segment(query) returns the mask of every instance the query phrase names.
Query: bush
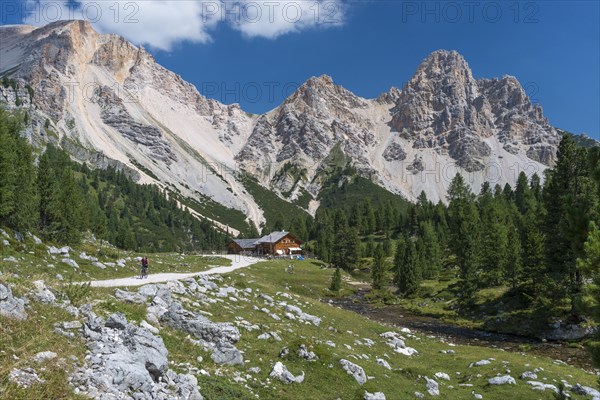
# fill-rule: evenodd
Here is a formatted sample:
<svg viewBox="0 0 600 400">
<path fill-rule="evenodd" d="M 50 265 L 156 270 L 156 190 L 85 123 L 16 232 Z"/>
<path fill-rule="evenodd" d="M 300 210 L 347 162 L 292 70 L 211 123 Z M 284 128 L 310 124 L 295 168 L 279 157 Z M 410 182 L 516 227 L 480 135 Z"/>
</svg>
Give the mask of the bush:
<svg viewBox="0 0 600 400">
<path fill-rule="evenodd" d="M 79 306 L 85 303 L 91 292 L 91 284 L 89 283 L 80 284 L 73 281 L 73 275 L 70 275 L 67 280 L 62 286 L 61 292 L 64 298 L 68 299 L 73 306 Z"/>
<path fill-rule="evenodd" d="M 331 282 L 329 289 L 332 291 L 339 291 L 341 287 L 341 280 L 342 282 L 341 276 L 341 272 L 340 267 L 336 268 L 332 277 Z"/>
</svg>

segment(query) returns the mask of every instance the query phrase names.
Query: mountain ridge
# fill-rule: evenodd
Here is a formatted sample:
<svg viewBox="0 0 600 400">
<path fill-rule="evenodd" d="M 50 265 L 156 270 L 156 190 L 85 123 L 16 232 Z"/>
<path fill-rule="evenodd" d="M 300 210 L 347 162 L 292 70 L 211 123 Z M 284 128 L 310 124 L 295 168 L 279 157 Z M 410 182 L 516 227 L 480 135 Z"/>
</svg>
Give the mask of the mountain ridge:
<svg viewBox="0 0 600 400">
<path fill-rule="evenodd" d="M 317 200 L 332 154 L 339 150 L 359 173 L 392 192 L 414 200 L 422 190 L 434 201 L 443 200 L 450 180 L 457 171 L 470 178 L 469 182 L 474 189 L 500 172 L 496 184 L 514 183 L 520 170 L 540 173 L 553 163 L 560 134 L 545 118 L 540 105 L 533 105 L 515 77 L 475 80 L 466 60 L 456 51 L 437 50 L 423 60 L 410 80 L 400 89 L 394 87 L 374 99 L 365 99 L 336 84 L 330 76 L 311 77 L 277 107 L 262 115 L 245 113 L 238 104 L 226 105 L 203 96 L 194 85 L 156 63 L 152 54 L 117 35 L 97 33 L 87 21 L 60 21 L 38 28 L 23 26 L 0 27 L 0 75 L 21 85 L 1 87 L 0 98 L 8 107 L 24 109 L 32 116 L 28 134 L 34 143 L 69 141 L 81 144 L 82 150 L 74 153 L 95 152 L 139 174 L 141 183 L 155 183 L 184 197 L 195 199 L 205 196 L 229 208 L 241 211 L 258 227 L 265 222 L 264 211 L 243 185 L 241 175 L 247 172 L 286 201 L 293 202 L 306 191 L 313 196 L 306 210 L 314 214 L 319 205 Z M 304 171 L 300 178 L 289 171 Z"/>
</svg>

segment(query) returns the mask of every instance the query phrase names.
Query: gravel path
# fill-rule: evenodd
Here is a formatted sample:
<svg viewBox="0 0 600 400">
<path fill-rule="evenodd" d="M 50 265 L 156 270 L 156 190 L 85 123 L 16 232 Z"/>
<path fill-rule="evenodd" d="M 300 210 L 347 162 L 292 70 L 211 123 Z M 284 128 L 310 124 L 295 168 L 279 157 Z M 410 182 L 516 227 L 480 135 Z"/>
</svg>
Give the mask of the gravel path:
<svg viewBox="0 0 600 400">
<path fill-rule="evenodd" d="M 200 275 L 219 274 L 223 274 L 247 267 L 263 260 L 252 257 L 232 255 L 219 256 L 232 260 L 231 266 L 225 266 L 215 267 L 202 272 L 188 273 L 165 273 L 151 274 L 145 279 L 141 279 L 137 276 L 127 278 L 93 281 L 89 282 L 92 287 L 113 287 L 136 286 L 140 286 L 151 283 L 160 283 L 175 280 L 179 280 Z"/>
</svg>

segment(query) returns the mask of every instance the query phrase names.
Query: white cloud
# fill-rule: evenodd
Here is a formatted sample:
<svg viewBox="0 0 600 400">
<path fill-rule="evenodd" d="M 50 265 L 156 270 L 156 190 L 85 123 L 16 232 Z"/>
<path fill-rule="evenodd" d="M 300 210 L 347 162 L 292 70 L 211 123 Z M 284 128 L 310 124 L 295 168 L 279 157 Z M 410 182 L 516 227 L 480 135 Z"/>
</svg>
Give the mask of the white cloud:
<svg viewBox="0 0 600 400">
<path fill-rule="evenodd" d="M 176 44 L 183 41 L 187 41 L 205 43 L 211 39 L 208 30 L 215 26 L 218 21 L 214 18 L 202 18 L 202 1 L 183 0 L 173 1 L 153 0 L 135 1 L 117 0 L 105 1 L 81 0 L 73 2 L 50 0 L 28 0 L 27 10 L 30 11 L 23 22 L 40 25 L 63 19 L 83 19 L 89 21 L 101 32 L 118 34 L 135 43 L 148 45 L 163 50 L 169 50 Z"/>
<path fill-rule="evenodd" d="M 223 7 L 228 8 L 232 15 L 240 16 L 236 20 L 229 15 L 227 22 L 233 27 L 248 37 L 255 37 L 274 38 L 289 33 L 295 33 L 309 28 L 341 26 L 344 22 L 345 14 L 345 7 L 341 0 L 288 0 L 268 1 L 240 0 L 227 0 Z"/>
<path fill-rule="evenodd" d="M 225 24 L 240 32 L 246 37 L 275 38 L 288 33 L 296 33 L 309 28 L 341 26 L 344 22 L 345 7 L 341 0 L 171 0 L 145 0 L 139 1 L 117 0 L 24 0 L 24 23 L 42 25 L 59 20 L 78 19 L 88 20 L 101 32 L 118 34 L 137 44 L 145 44 L 161 50 L 171 50 L 173 46 L 184 41 L 204 43 L 211 41 L 210 31 L 220 24 Z"/>
</svg>

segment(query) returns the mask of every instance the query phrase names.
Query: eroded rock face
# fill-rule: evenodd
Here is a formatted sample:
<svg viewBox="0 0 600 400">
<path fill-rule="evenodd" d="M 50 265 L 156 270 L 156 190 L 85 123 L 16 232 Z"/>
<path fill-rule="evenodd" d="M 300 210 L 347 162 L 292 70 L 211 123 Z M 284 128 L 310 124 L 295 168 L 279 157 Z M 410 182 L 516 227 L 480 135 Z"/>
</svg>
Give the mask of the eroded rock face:
<svg viewBox="0 0 600 400">
<path fill-rule="evenodd" d="M 362 175 L 409 199 L 415 198 L 421 190 L 412 179 L 405 180 L 400 172 L 407 172 L 409 177 L 434 168 L 437 163 L 456 165 L 480 178 L 484 175 L 486 164 L 509 158 L 510 163 L 552 165 L 560 136 L 544 117 L 540 106 L 533 104 L 517 80 L 510 77 L 475 80 L 466 62 L 457 52 L 436 51 L 425 60 L 402 90 L 393 88 L 375 99 L 364 99 L 337 85 L 327 76 L 310 78 L 275 109 L 263 115 L 252 115 L 243 111 L 237 104 L 225 105 L 205 97 L 191 84 L 158 64 L 149 52 L 116 35 L 97 33 L 87 21 L 59 21 L 43 27 L 1 27 L 0 69 L 18 82 L 18 88 L 0 87 L 0 100 L 10 108 L 26 110 L 32 121 L 25 129 L 25 135 L 41 148 L 49 143 L 60 145 L 76 159 L 101 168 L 114 167 L 125 172 L 134 179 L 154 179 L 171 184 L 187 196 L 205 195 L 226 206 L 245 212 L 258 225 L 264 221 L 264 211 L 251 196 L 246 196 L 244 185 L 237 177 L 223 179 L 209 167 L 208 181 L 193 178 L 190 171 L 202 171 L 209 165 L 223 166 L 225 170 L 241 168 L 284 197 L 294 200 L 306 190 L 317 199 L 331 166 L 352 166 Z M 432 201 L 445 198 L 445 187 L 433 185 L 427 194 Z M 300 177 L 280 174 L 288 162 L 303 172 Z M 308 210 L 316 213 L 317 204 L 313 201 Z M 403 167 L 405 159 L 419 161 Z M 478 190 L 480 183 L 476 178 L 473 189 Z M 514 184 L 513 177 L 507 178 L 507 183 Z"/>
<path fill-rule="evenodd" d="M 385 150 L 382 156 L 387 161 L 402 161 L 406 159 L 406 153 L 400 144 L 392 142 Z"/>
<path fill-rule="evenodd" d="M 198 390 L 197 382 L 193 376 L 179 375 L 168 369 L 168 352 L 161 338 L 145 329 L 129 323 L 123 314 L 118 313 L 110 316 L 106 321 L 90 312 L 88 318 L 81 331 L 89 349 L 86 364 L 72 375 L 72 384 L 81 391 L 94 398 L 102 399 L 106 398 L 133 399 L 158 399 L 165 400 L 178 399 L 201 400 L 202 398 Z"/>
<path fill-rule="evenodd" d="M 340 145 L 345 153 L 351 155 L 360 163 L 368 164 L 366 156 L 374 144 L 375 135 L 371 132 L 375 124 L 359 112 L 368 107 L 368 102 L 340 86 L 334 84 L 330 76 L 312 77 L 301 86 L 280 106 L 272 112 L 259 118 L 247 142 L 237 157 L 247 170 L 259 174 L 273 173 L 270 165 L 289 161 L 293 163 L 308 164 L 310 174 L 327 158 L 334 146 Z M 308 180 L 313 176 L 309 175 Z"/>
<path fill-rule="evenodd" d="M 25 310 L 25 304 L 24 300 L 13 296 L 11 288 L 0 283 L 0 313 L 3 317 L 16 319 L 20 320 L 24 320 L 27 318 L 27 314 Z"/>
<path fill-rule="evenodd" d="M 514 77 L 506 76 L 500 79 L 489 79 L 475 80 L 469 67 L 464 58 L 454 51 L 449 52 L 440 50 L 433 53 L 420 65 L 412 79 L 404 87 L 398 97 L 391 124 L 401 136 L 414 141 L 416 148 L 447 149 L 450 156 L 462 167 L 469 172 L 483 170 L 483 160 L 490 155 L 490 147 L 482 140 L 496 135 L 502 143 L 519 146 L 543 143 L 543 147 L 528 152 L 527 156 L 546 165 L 551 165 L 555 158 L 556 148 L 560 137 L 543 116 L 541 107 L 532 103 L 519 83 Z"/>
<path fill-rule="evenodd" d="M 103 122 L 119 131 L 123 136 L 133 142 L 148 148 L 149 154 L 153 159 L 157 159 L 167 164 L 177 160 L 177 156 L 171 148 L 168 142 L 164 139 L 160 130 L 154 126 L 141 123 L 135 120 L 127 110 L 121 98 L 117 96 L 113 89 L 106 86 L 98 86 L 94 93 L 93 101 L 98 104 L 101 109 L 101 117 Z"/>
</svg>

